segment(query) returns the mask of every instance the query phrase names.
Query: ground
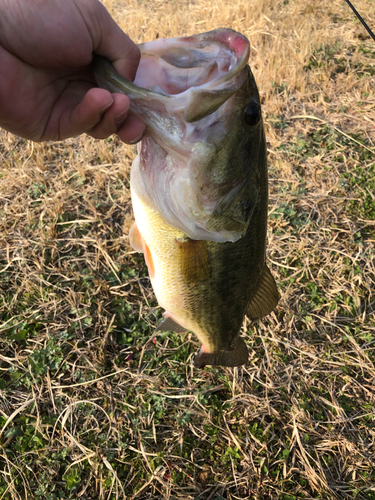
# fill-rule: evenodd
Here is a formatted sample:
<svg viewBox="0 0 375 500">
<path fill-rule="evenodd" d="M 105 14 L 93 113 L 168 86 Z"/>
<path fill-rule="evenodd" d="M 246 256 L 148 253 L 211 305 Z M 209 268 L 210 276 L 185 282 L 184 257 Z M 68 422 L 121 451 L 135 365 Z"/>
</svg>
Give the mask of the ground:
<svg viewBox="0 0 375 500">
<path fill-rule="evenodd" d="M 243 333 L 250 351 L 250 363 L 238 369 L 212 368 L 194 370 L 192 360 L 200 345 L 192 334 L 152 333 L 162 314 L 153 294 L 143 257 L 130 248 L 127 235 L 133 218 L 129 194 L 129 170 L 136 148 L 122 144 L 115 136 L 100 142 L 84 136 L 58 143 L 35 144 L 0 131 L 0 312 L 1 316 L 0 361 L 0 499 L 7 499 L 217 499 L 375 499 L 374 396 L 375 352 L 375 45 L 344 1 L 263 0 L 107 1 L 106 7 L 135 42 L 196 33 L 227 26 L 246 34 L 251 43 L 250 63 L 260 90 L 268 144 L 270 188 L 268 262 L 282 297 L 276 310 L 258 323 L 244 322 Z M 356 7 L 375 29 L 374 1 L 356 0 Z"/>
</svg>

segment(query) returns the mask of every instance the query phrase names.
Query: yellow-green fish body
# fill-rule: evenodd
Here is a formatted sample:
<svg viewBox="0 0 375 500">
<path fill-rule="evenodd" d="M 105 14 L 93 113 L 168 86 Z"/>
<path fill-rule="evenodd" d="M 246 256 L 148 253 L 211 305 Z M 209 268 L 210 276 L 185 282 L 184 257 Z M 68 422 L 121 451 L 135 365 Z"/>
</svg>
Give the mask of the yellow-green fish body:
<svg viewBox="0 0 375 500">
<path fill-rule="evenodd" d="M 278 295 L 275 283 L 265 263 L 268 191 L 266 145 L 258 91 L 248 63 L 249 43 L 245 37 L 229 29 L 220 29 L 190 37 L 150 42 L 140 45 L 142 57 L 134 85 L 116 74 L 108 62 L 98 59 L 96 63 L 97 80 L 106 89 L 125 92 L 131 100 L 131 111 L 142 118 L 147 126 L 146 134 L 138 146 L 138 155 L 132 165 L 131 178 L 132 201 L 136 220 L 130 232 L 130 241 L 134 248 L 144 253 L 153 287 L 159 304 L 165 309 L 164 319 L 157 329 L 169 331 L 193 331 L 202 343 L 202 348 L 195 360 L 195 366 L 214 365 L 237 366 L 247 362 L 248 352 L 240 333 L 245 314 L 253 320 L 266 315 L 277 305 Z"/>
<path fill-rule="evenodd" d="M 133 191 L 132 195 L 133 207 L 136 219 L 131 232 L 131 242 L 134 248 L 144 253 L 154 291 L 159 304 L 165 309 L 164 320 L 157 329 L 176 331 L 193 331 L 202 343 L 202 348 L 195 361 L 197 367 L 208 365 L 239 366 L 248 360 L 248 352 L 245 344 L 239 335 L 245 313 L 252 319 L 257 319 L 271 312 L 278 302 L 278 295 L 275 283 L 265 263 L 265 237 L 261 237 L 266 229 L 266 206 L 259 206 L 259 213 L 254 213 L 256 224 L 250 225 L 245 236 L 236 242 L 220 243 L 202 240 L 192 240 L 181 231 L 168 225 L 157 212 L 144 204 Z"/>
</svg>

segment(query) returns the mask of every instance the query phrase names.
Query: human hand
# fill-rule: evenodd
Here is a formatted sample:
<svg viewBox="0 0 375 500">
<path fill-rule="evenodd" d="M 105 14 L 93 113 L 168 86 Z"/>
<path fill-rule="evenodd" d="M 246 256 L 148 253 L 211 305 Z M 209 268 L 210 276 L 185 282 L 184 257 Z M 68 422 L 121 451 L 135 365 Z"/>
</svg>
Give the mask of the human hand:
<svg viewBox="0 0 375 500">
<path fill-rule="evenodd" d="M 139 48 L 121 31 L 99 0 L 0 0 L 0 126 L 16 135 L 36 141 L 60 140 L 86 132 L 94 138 L 103 139 L 116 132 L 124 142 L 137 142 L 141 137 L 145 126 L 139 118 L 127 115 L 130 100 L 123 94 L 112 94 L 105 90 L 97 88 L 90 64 L 94 52 L 107 57 L 114 65 L 119 73 L 130 80 L 134 78 L 140 58 Z"/>
</svg>

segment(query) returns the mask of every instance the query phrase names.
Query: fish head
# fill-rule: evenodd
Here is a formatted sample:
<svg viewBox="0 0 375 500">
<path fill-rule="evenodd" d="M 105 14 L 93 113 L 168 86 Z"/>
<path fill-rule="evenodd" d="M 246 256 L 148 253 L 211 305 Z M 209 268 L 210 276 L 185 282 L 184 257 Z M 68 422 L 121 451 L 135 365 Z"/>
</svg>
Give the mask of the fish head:
<svg viewBox="0 0 375 500">
<path fill-rule="evenodd" d="M 112 91 L 121 91 L 129 96 L 131 112 L 140 117 L 146 124 L 146 132 L 138 148 L 138 155 L 132 166 L 131 186 L 141 200 L 159 213 L 166 223 L 181 230 L 190 238 L 220 242 L 235 241 L 244 236 L 251 221 L 251 217 L 262 193 L 261 184 L 266 171 L 266 150 L 259 94 L 253 75 L 247 63 L 249 55 L 249 43 L 246 37 L 230 29 L 218 29 L 213 31 L 188 37 L 158 40 L 139 45 L 142 56 L 134 84 L 117 75 L 112 67 L 100 60 L 96 65 L 97 80 L 100 85 Z"/>
</svg>

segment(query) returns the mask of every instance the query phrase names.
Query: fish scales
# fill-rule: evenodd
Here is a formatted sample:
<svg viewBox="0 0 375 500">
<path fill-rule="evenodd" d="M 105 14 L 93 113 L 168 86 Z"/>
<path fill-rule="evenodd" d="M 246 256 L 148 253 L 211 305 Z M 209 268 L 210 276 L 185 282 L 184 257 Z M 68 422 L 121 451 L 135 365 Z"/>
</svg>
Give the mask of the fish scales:
<svg viewBox="0 0 375 500">
<path fill-rule="evenodd" d="M 133 195 L 133 205 L 138 227 L 152 255 L 155 274 L 152 282 L 159 304 L 174 317 L 179 319 L 179 324 L 189 330 L 193 331 L 209 350 L 214 350 L 218 347 L 228 349 L 241 327 L 246 308 L 257 288 L 257 283 L 264 265 L 265 257 L 265 238 L 259 238 L 266 230 L 266 211 L 264 205 L 258 205 L 259 217 L 255 217 L 258 223 L 250 226 L 245 236 L 236 242 L 219 243 L 206 241 L 204 243 L 208 253 L 209 277 L 202 280 L 198 279 L 188 282 L 182 271 L 181 259 L 177 243 L 186 237 L 184 233 L 167 225 L 156 211 L 151 210 Z"/>
<path fill-rule="evenodd" d="M 265 263 L 268 191 L 266 145 L 258 91 L 247 61 L 249 52 L 249 43 L 245 37 L 229 29 L 221 29 L 190 37 L 150 42 L 140 45 L 142 57 L 135 85 L 118 76 L 105 60 L 100 59 L 95 63 L 98 82 L 105 88 L 126 93 L 131 101 L 131 111 L 145 121 L 147 128 L 131 172 L 131 188 L 135 222 L 129 235 L 134 248 L 144 253 L 154 291 L 159 304 L 165 309 L 164 319 L 156 329 L 170 331 L 193 331 L 202 343 L 202 347 L 195 359 L 195 366 L 214 365 L 239 366 L 248 360 L 247 348 L 240 334 L 245 315 L 254 320 L 264 316 L 273 310 L 279 300 L 276 285 Z M 185 91 L 181 90 L 181 81 L 186 73 L 186 44 L 195 53 L 193 80 Z"/>
</svg>

